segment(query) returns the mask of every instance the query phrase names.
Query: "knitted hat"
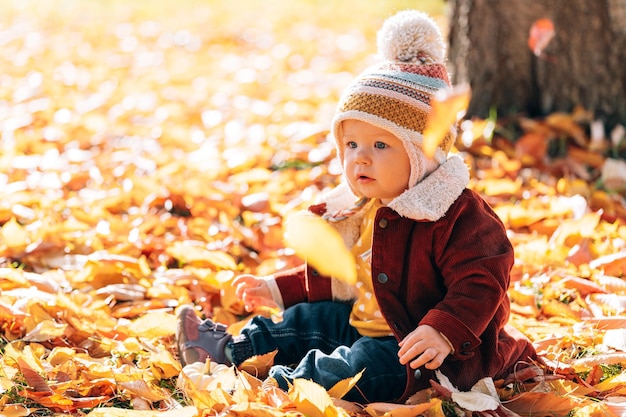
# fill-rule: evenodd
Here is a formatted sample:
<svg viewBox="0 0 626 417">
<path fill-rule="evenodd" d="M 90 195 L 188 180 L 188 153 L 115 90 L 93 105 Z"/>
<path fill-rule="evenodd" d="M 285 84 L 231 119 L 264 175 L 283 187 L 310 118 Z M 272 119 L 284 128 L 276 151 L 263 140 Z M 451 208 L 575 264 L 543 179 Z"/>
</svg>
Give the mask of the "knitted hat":
<svg viewBox="0 0 626 417">
<path fill-rule="evenodd" d="M 409 157 L 411 165 L 410 186 L 414 185 L 444 161 L 456 137 L 456 126 L 451 124 L 448 134 L 441 142 L 435 154 L 435 161 L 426 161 L 421 146 L 428 116 L 431 110 L 431 99 L 438 90 L 450 87 L 447 70 L 444 64 L 446 47 L 441 33 L 437 25 L 426 13 L 410 10 L 401 12 L 387 19 L 377 34 L 378 51 L 384 61 L 368 69 L 356 78 L 343 94 L 339 102 L 332 124 L 332 129 L 336 143 L 339 159 L 343 162 L 344 147 L 342 143 L 342 121 L 352 119 L 364 121 L 390 132 L 402 141 Z"/>
</svg>

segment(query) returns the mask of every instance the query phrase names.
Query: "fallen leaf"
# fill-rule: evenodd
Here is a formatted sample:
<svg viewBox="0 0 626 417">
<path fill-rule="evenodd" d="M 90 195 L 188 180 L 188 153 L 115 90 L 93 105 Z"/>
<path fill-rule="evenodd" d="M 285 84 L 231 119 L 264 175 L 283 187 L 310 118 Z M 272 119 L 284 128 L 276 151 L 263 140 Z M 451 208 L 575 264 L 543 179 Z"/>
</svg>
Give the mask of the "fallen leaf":
<svg viewBox="0 0 626 417">
<path fill-rule="evenodd" d="M 344 379 L 336 383 L 332 388 L 327 391 L 329 395 L 334 398 L 343 398 L 358 382 L 362 375 L 365 370 L 363 370 L 353 377 Z"/>
<path fill-rule="evenodd" d="M 289 390 L 289 396 L 297 410 L 307 416 L 314 417 L 324 417 L 340 414 L 335 409 L 332 401 L 326 390 L 317 384 L 309 380 L 301 379 L 295 379 Z"/>
</svg>

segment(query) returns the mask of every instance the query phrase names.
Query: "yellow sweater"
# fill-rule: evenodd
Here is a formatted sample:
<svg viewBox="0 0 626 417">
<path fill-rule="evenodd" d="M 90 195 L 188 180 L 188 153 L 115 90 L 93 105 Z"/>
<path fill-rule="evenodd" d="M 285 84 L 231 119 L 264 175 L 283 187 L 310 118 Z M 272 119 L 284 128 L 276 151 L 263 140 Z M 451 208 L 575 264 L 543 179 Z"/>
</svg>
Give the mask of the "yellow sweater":
<svg viewBox="0 0 626 417">
<path fill-rule="evenodd" d="M 350 324 L 356 328 L 362 336 L 377 337 L 388 336 L 392 334 L 388 325 L 382 315 L 376 299 L 374 295 L 371 273 L 371 253 L 374 221 L 377 210 L 383 205 L 379 200 L 374 200 L 362 209 L 365 210 L 363 221 L 360 227 L 360 237 L 352 248 L 352 252 L 356 260 L 357 272 L 357 283 L 358 297 L 353 307 L 350 319 Z"/>
</svg>

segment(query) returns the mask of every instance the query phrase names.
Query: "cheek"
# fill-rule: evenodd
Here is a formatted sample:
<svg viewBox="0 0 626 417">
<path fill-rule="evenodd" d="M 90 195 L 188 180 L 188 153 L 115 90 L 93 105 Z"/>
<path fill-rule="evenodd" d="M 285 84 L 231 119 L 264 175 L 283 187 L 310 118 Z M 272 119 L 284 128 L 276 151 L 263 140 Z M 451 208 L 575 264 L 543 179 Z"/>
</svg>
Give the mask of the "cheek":
<svg viewBox="0 0 626 417">
<path fill-rule="evenodd" d="M 352 163 L 354 159 L 353 156 L 353 152 L 351 152 L 351 151 L 347 149 L 343 152 L 343 156 L 341 162 L 344 167 Z"/>
<path fill-rule="evenodd" d="M 410 178 L 411 172 L 411 166 L 409 158 L 405 156 L 399 160 L 396 160 L 395 164 L 396 170 L 396 174 L 402 181 L 406 180 L 407 187 Z"/>
</svg>

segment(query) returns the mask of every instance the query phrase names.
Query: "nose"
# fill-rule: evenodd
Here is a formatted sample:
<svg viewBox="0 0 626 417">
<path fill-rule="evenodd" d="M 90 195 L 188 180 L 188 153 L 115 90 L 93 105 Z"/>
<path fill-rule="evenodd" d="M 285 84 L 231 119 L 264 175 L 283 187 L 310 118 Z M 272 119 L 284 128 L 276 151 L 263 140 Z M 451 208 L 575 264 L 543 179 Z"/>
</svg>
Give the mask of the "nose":
<svg viewBox="0 0 626 417">
<path fill-rule="evenodd" d="M 368 164 L 372 161 L 371 160 L 369 153 L 365 148 L 362 147 L 355 150 L 354 158 L 354 162 L 357 164 Z"/>
</svg>

